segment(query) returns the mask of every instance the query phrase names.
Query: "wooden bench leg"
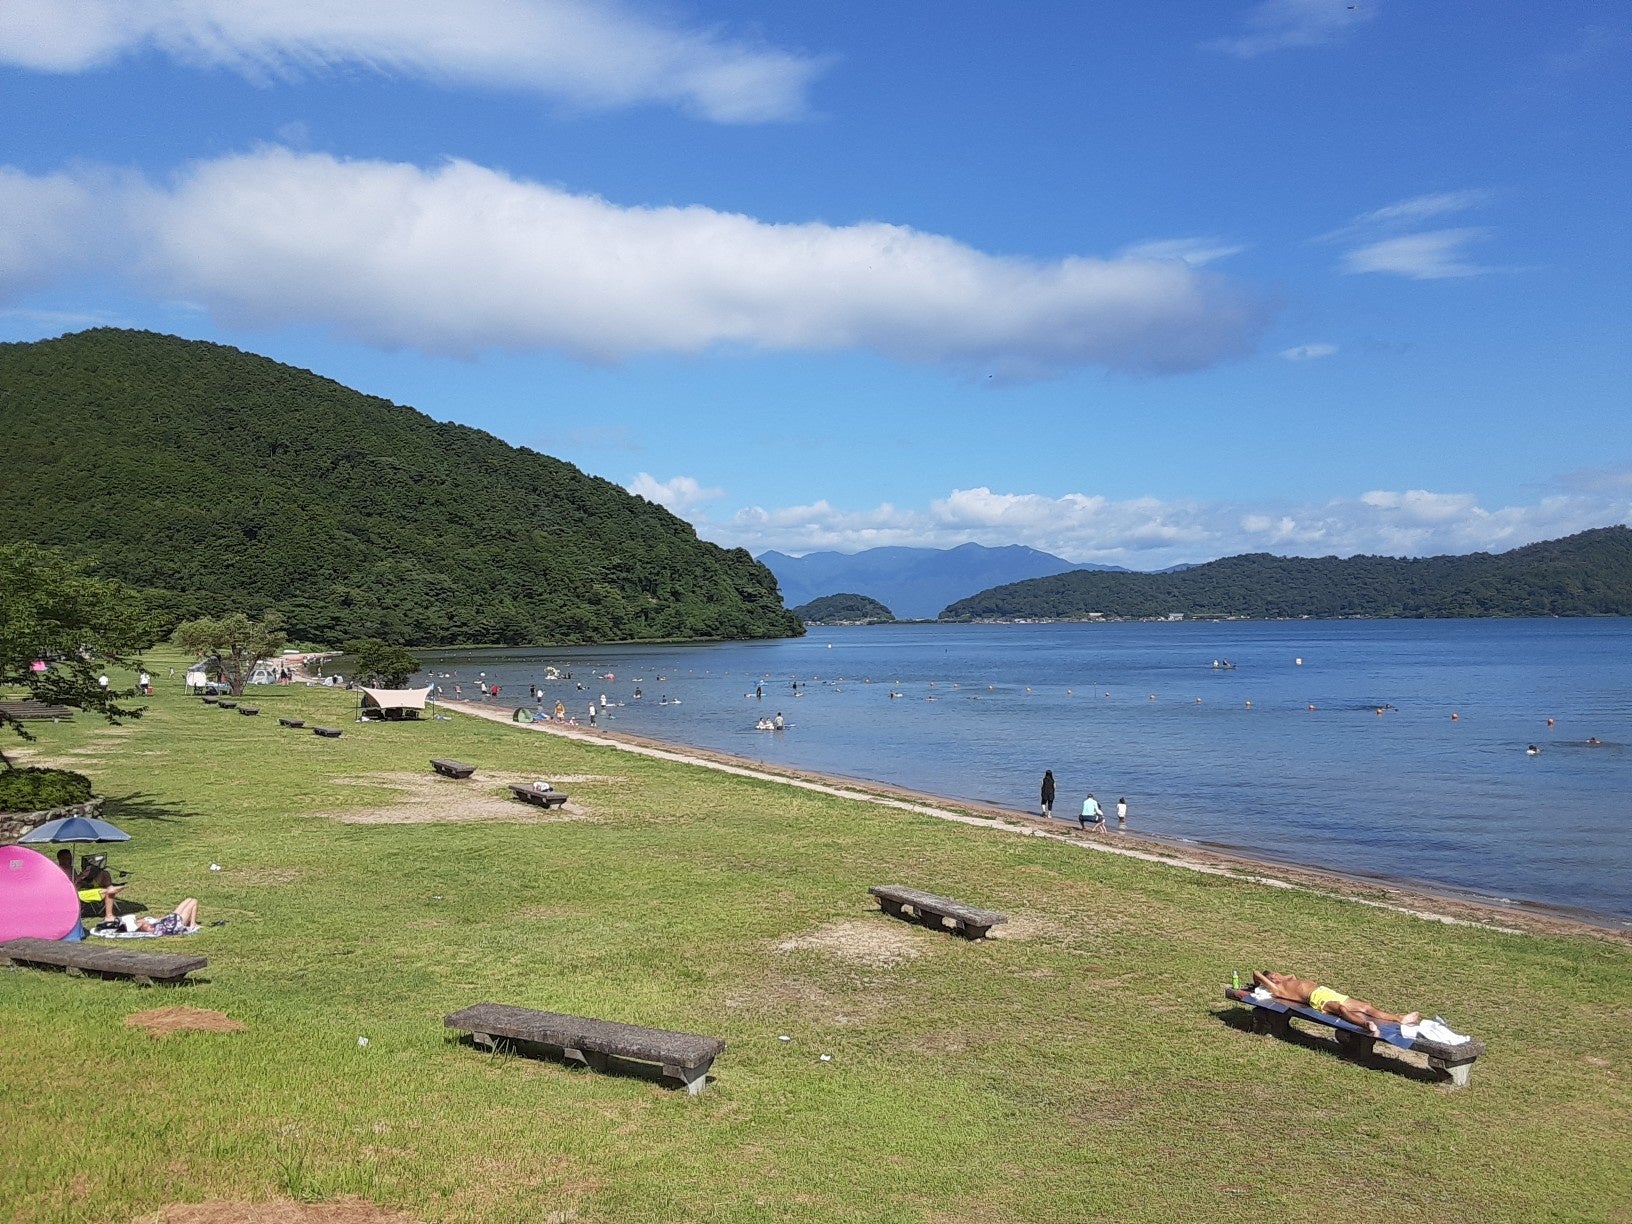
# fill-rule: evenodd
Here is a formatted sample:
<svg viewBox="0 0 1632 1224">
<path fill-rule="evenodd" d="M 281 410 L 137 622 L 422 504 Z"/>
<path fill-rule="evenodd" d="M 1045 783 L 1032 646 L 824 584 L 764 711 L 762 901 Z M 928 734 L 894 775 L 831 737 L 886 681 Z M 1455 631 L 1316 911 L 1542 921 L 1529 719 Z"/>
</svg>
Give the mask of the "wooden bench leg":
<svg viewBox="0 0 1632 1224">
<path fill-rule="evenodd" d="M 1452 1087 L 1467 1087 L 1471 1076 L 1472 1062 L 1449 1064 L 1443 1060 L 1435 1058 L 1429 1058 L 1428 1063 L 1430 1068 L 1449 1076 Z"/>
<path fill-rule="evenodd" d="M 607 1055 L 593 1051 L 586 1051 L 571 1047 L 563 1047 L 563 1054 L 568 1061 L 576 1062 L 594 1071 L 603 1072 L 607 1070 Z"/>
<path fill-rule="evenodd" d="M 1357 1061 L 1368 1061 L 1375 1055 L 1375 1040 L 1367 1036 L 1342 1030 L 1334 1030 L 1334 1035 L 1338 1045 L 1345 1055 Z"/>
<path fill-rule="evenodd" d="M 1290 1023 L 1287 1015 L 1260 1008 L 1255 1008 L 1252 1016 L 1254 1032 L 1262 1034 L 1268 1034 L 1283 1038 L 1290 1035 Z"/>
<path fill-rule="evenodd" d="M 695 1068 L 686 1068 L 674 1065 L 665 1064 L 662 1069 L 665 1076 L 678 1079 L 685 1084 L 688 1095 L 695 1096 L 700 1095 L 705 1088 L 709 1063 Z"/>
</svg>

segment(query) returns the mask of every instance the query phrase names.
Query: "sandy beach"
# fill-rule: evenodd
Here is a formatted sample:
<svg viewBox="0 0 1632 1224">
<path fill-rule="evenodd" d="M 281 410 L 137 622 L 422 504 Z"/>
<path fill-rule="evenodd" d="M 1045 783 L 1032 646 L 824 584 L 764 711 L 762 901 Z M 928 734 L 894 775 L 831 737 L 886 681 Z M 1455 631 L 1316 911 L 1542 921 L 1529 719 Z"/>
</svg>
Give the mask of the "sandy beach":
<svg viewBox="0 0 1632 1224">
<path fill-rule="evenodd" d="M 515 723 L 508 708 L 444 699 L 439 708 L 510 726 L 522 733 L 544 733 L 600 744 L 617 750 L 791 786 L 1010 835 L 1046 838 L 1076 849 L 1126 857 L 1282 889 L 1307 891 L 1446 924 L 1479 926 L 1510 933 L 1593 936 L 1632 944 L 1632 931 L 1606 917 L 1601 923 L 1531 905 L 1506 905 L 1453 896 L 1313 868 L 1258 860 L 1239 854 L 1160 840 L 1132 832 L 1087 836 L 1060 820 L 1046 820 L 1036 813 L 957 800 L 879 783 L 778 767 L 716 751 L 682 746 L 622 732 L 550 721 Z"/>
</svg>

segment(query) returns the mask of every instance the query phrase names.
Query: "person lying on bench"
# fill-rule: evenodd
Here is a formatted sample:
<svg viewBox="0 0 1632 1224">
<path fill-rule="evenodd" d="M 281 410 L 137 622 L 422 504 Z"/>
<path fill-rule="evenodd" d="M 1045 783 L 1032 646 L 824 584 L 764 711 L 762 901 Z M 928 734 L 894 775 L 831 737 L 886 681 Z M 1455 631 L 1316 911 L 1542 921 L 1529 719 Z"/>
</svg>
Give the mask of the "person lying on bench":
<svg viewBox="0 0 1632 1224">
<path fill-rule="evenodd" d="M 112 920 L 115 915 L 115 902 L 123 887 L 113 885 L 111 873 L 103 866 L 88 857 L 77 874 L 73 867 L 73 854 L 70 849 L 64 848 L 57 852 L 57 864 L 73 880 L 80 902 L 101 903 L 104 909 L 104 920 Z"/>
<path fill-rule="evenodd" d="M 123 929 L 128 932 L 158 935 L 173 935 L 190 931 L 198 926 L 198 901 L 194 898 L 187 898 L 177 905 L 175 910 L 155 920 L 135 915 L 127 915 L 120 920 Z"/>
<path fill-rule="evenodd" d="M 1273 971 L 1253 971 L 1254 981 L 1279 1001 L 1308 1007 L 1316 1011 L 1335 1016 L 1364 1029 L 1372 1036 L 1379 1036 L 1378 1023 L 1417 1024 L 1421 1018 L 1418 1012 L 1398 1015 L 1384 1011 L 1367 1002 L 1350 997 L 1306 979 Z"/>
</svg>

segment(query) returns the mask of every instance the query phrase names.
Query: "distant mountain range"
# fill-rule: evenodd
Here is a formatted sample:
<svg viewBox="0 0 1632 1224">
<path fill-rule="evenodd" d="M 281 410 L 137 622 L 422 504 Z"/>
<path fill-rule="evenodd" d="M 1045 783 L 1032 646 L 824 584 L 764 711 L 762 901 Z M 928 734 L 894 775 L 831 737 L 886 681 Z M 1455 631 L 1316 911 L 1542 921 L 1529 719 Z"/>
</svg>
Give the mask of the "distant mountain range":
<svg viewBox="0 0 1632 1224">
<path fill-rule="evenodd" d="M 1632 529 L 1623 525 L 1587 531 L 1562 539 L 1523 546 L 1504 553 L 1405 558 L 1375 556 L 1290 558 L 1260 553 L 1225 558 L 1176 573 L 1063 573 L 985 590 L 946 608 L 943 620 L 1028 619 L 1155 618 L 1177 616 L 1267 618 L 1563 616 L 1632 615 Z"/>
<path fill-rule="evenodd" d="M 820 551 L 797 558 L 772 550 L 756 558 L 775 575 L 785 602 L 791 608 L 836 593 L 860 593 L 881 602 L 899 619 L 932 619 L 951 603 L 992 587 L 1079 570 L 1129 573 L 1115 566 L 1080 565 L 1026 546 L 988 547 L 972 543 L 946 550 L 908 547 L 880 547 L 853 554 Z"/>
</svg>

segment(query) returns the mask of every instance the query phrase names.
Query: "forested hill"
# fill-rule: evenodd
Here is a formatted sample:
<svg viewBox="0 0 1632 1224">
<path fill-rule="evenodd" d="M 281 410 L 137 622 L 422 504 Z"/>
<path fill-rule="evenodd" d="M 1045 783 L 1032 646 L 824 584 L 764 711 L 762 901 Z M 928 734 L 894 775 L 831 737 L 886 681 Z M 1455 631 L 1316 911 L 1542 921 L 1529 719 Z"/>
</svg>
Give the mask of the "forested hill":
<svg viewBox="0 0 1632 1224">
<path fill-rule="evenodd" d="M 1168 574 L 1074 572 L 992 588 L 946 607 L 940 619 L 1129 617 L 1226 616 L 1257 618 L 1318 617 L 1438 617 L 1632 615 L 1632 529 L 1616 525 L 1505 552 L 1409 559 L 1372 556 L 1307 559 L 1248 553 Z"/>
<path fill-rule="evenodd" d="M 358 392 L 323 377 L 223 346 L 145 332 L 97 329 L 49 341 L 0 345 L 0 435 L 5 439 L 0 486 L 0 542 L 30 540 L 100 561 L 100 574 L 164 591 L 172 615 L 281 610 L 297 638 L 329 643 L 370 635 L 410 645 L 551 643 L 664 638 L 749 638 L 797 635 L 804 629 L 784 608 L 773 576 L 741 549 L 727 551 L 699 540 L 690 526 L 661 508 L 556 459 Z"/>
</svg>

